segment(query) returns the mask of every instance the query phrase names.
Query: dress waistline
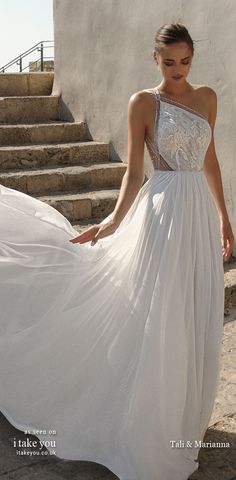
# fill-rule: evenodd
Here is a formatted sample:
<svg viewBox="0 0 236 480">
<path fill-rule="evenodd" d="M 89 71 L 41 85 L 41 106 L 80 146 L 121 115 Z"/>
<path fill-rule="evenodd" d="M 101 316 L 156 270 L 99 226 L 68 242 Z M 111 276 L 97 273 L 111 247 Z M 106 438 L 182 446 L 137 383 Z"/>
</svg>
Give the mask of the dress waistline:
<svg viewBox="0 0 236 480">
<path fill-rule="evenodd" d="M 154 169 L 153 175 L 154 174 L 166 174 L 173 173 L 190 174 L 204 174 L 203 169 L 197 170 L 168 170 Z"/>
</svg>

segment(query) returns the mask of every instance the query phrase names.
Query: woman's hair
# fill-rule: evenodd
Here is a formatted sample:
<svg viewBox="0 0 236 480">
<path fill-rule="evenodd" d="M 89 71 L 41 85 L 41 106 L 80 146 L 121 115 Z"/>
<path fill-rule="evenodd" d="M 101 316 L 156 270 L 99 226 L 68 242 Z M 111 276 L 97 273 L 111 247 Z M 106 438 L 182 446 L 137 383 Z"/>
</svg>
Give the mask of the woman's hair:
<svg viewBox="0 0 236 480">
<path fill-rule="evenodd" d="M 182 24 L 178 22 L 173 23 L 167 24 L 162 25 L 158 30 L 155 35 L 155 46 L 153 52 L 153 56 L 155 60 L 156 57 L 156 53 L 160 53 L 163 47 L 173 43 L 180 42 L 186 42 L 194 55 L 194 43 L 186 27 Z"/>
</svg>

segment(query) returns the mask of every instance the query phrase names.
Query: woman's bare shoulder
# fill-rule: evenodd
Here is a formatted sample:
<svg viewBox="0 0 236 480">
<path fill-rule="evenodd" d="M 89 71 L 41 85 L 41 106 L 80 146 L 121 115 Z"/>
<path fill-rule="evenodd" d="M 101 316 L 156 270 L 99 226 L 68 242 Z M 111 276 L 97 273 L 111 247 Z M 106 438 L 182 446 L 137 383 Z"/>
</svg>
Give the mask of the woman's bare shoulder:
<svg viewBox="0 0 236 480">
<path fill-rule="evenodd" d="M 192 85 L 193 89 L 197 92 L 203 97 L 203 101 L 205 98 L 206 100 L 209 99 L 216 98 L 217 96 L 217 95 L 214 89 L 211 87 L 207 85 Z"/>
<path fill-rule="evenodd" d="M 198 101 L 204 105 L 206 109 L 206 115 L 209 121 L 212 117 L 215 120 L 217 112 L 217 95 L 214 89 L 211 87 L 207 85 L 192 85 L 198 96 Z"/>
<path fill-rule="evenodd" d="M 151 102 L 153 102 L 153 96 L 155 95 L 154 91 L 154 87 L 149 87 L 151 88 L 148 88 L 136 91 L 135 92 L 131 94 L 129 101 L 133 103 L 133 104 L 137 104 L 150 105 Z"/>
</svg>

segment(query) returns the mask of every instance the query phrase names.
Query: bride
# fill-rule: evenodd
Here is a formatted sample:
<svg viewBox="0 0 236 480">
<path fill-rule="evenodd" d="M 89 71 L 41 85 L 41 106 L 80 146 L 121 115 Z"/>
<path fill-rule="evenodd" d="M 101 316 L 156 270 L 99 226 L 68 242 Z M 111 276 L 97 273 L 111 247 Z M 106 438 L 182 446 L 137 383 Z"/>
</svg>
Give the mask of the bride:
<svg viewBox="0 0 236 480">
<path fill-rule="evenodd" d="M 33 433 L 49 452 L 63 459 L 94 461 L 105 465 L 122 480 L 186 480 L 198 467 L 198 453 L 212 413 L 218 383 L 220 347 L 223 329 L 224 293 L 224 263 L 232 253 L 234 238 L 224 200 L 220 170 L 214 146 L 214 129 L 218 99 L 212 87 L 190 84 L 187 79 L 194 55 L 193 41 L 186 27 L 178 22 L 161 26 L 155 36 L 154 58 L 164 78 L 158 86 L 134 93 L 130 98 L 128 108 L 128 163 L 114 211 L 97 225 L 93 225 L 79 235 L 66 218 L 51 206 L 21 192 L 0 185 L 1 240 L 0 245 L 1 280 L 0 289 L 1 314 L 0 321 L 0 410 L 16 428 Z M 155 168 L 150 178 L 143 185 L 144 173 L 143 159 L 145 143 Z"/>
<path fill-rule="evenodd" d="M 158 88 L 174 100 L 183 102 L 182 106 L 187 103 L 198 111 L 200 106 L 203 114 L 208 118 L 212 131 L 212 137 L 206 155 L 204 166 L 204 172 L 218 207 L 221 226 L 222 249 L 224 261 L 228 260 L 233 250 L 234 238 L 224 200 L 220 169 L 215 150 L 214 137 L 214 129 L 217 111 L 217 97 L 215 92 L 211 87 L 191 85 L 186 80 L 187 76 L 192 65 L 193 55 L 193 41 L 183 25 L 178 23 L 162 26 L 156 34 L 155 39 L 156 43 L 154 52 L 154 58 L 164 78 Z M 74 243 L 84 243 L 90 241 L 93 246 L 98 240 L 114 233 L 131 206 L 143 182 L 144 176 L 143 165 L 144 143 L 146 131 L 153 133 L 153 100 L 143 90 L 133 94 L 129 100 L 128 109 L 128 160 L 127 169 L 121 187 L 118 201 L 109 221 L 94 225 L 70 241 Z M 173 57 L 168 60 L 168 56 Z M 182 56 L 186 53 L 186 57 Z"/>
</svg>

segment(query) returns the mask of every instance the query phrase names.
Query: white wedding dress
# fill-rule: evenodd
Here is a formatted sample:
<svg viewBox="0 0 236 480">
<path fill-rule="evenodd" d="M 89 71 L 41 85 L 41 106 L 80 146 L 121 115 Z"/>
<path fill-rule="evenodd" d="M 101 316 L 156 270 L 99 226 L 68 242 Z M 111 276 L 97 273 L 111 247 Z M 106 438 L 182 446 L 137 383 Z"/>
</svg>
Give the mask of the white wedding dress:
<svg viewBox="0 0 236 480">
<path fill-rule="evenodd" d="M 37 436 L 51 452 L 64 459 L 93 461 L 105 465 L 122 480 L 186 480 L 198 467 L 198 452 L 211 416 L 218 384 L 220 350 L 223 328 L 224 292 L 224 272 L 217 209 L 203 170 L 204 157 L 211 138 L 211 128 L 206 118 L 194 110 L 161 94 L 156 87 L 146 90 L 156 101 L 154 138 L 144 138 L 154 165 L 153 175 L 144 183 L 130 209 L 114 234 L 99 240 L 95 245 L 68 242 L 79 233 L 63 215 L 50 206 L 26 194 L 0 185 L 0 214 L 1 224 L 0 247 L 0 303 L 0 411 L 19 430 L 45 430 Z M 109 214 L 102 223 L 110 219 Z"/>
</svg>

